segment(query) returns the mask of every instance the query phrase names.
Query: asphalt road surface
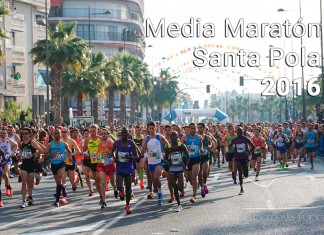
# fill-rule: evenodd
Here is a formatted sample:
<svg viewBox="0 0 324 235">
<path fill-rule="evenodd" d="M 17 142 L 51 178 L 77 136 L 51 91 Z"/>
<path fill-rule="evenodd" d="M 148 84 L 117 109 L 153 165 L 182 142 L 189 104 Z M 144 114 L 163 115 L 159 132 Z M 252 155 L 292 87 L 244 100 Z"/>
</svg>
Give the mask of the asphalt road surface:
<svg viewBox="0 0 324 235">
<path fill-rule="evenodd" d="M 258 183 L 253 180 L 255 176 L 252 170 L 244 185 L 245 195 L 238 196 L 239 186 L 233 184 L 230 173 L 225 164 L 218 168 L 213 165 L 211 174 L 208 180 L 209 194 L 204 198 L 198 195 L 196 204 L 189 203 L 192 189 L 188 184 L 186 194 L 182 201 L 183 211 L 175 213 L 176 203 L 168 204 L 169 193 L 166 187 L 165 178 L 163 182 L 164 204 L 160 208 L 156 203 L 156 199 L 150 200 L 146 199 L 147 190 L 140 190 L 139 186 L 132 186 L 137 198 L 131 202 L 132 215 L 126 215 L 124 208 L 125 202 L 114 199 L 112 190 L 107 193 L 107 209 L 100 209 L 98 193 L 95 193 L 93 197 L 89 197 L 87 189 L 78 188 L 76 192 L 72 192 L 70 184 L 68 187 L 68 204 L 57 208 L 53 207 L 55 186 L 53 178 L 51 174 L 44 178 L 39 186 L 35 187 L 34 195 L 35 205 L 22 209 L 18 208 L 21 201 L 20 186 L 17 182 L 17 178 L 13 178 L 14 196 L 10 199 L 4 193 L 4 187 L 2 183 L 2 191 L 4 207 L 0 209 L 0 234 L 92 234 L 199 234 L 324 234 L 324 161 L 316 157 L 314 170 L 310 170 L 310 162 L 302 163 L 302 167 L 298 168 L 296 163 L 290 165 L 286 171 L 282 171 L 268 160 L 262 168 Z"/>
</svg>

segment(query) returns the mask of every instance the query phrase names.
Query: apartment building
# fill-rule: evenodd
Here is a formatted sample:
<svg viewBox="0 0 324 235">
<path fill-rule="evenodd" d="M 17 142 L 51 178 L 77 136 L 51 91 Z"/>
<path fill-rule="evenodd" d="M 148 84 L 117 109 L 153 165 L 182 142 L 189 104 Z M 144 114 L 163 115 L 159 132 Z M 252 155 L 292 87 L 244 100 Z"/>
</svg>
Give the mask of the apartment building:
<svg viewBox="0 0 324 235">
<path fill-rule="evenodd" d="M 45 17 L 45 0 L 3 0 L 2 5 L 11 9 L 11 14 L 4 17 L 1 23 L 9 39 L 1 40 L 1 45 L 6 57 L 1 61 L 0 74 L 0 108 L 3 109 L 9 100 L 14 100 L 23 104 L 23 108 L 29 105 L 33 105 L 34 114 L 43 114 L 46 100 L 46 86 L 44 82 L 45 65 L 33 65 L 31 56 L 28 54 L 38 40 L 45 39 L 45 28 L 44 23 L 38 20 Z"/>
<path fill-rule="evenodd" d="M 145 55 L 144 28 L 144 0 L 113 0 L 109 1 L 103 0 L 51 0 L 51 6 L 49 16 L 49 20 L 50 24 L 55 24 L 61 21 L 69 23 L 77 20 L 76 32 L 77 36 L 84 38 L 90 44 L 94 51 L 102 51 L 109 57 L 121 53 L 127 53 L 136 55 L 143 59 Z M 100 103 L 99 115 L 104 119 L 108 113 L 108 100 L 104 99 Z M 119 117 L 120 94 L 116 92 L 114 102 L 115 118 Z M 92 102 L 84 102 L 84 107 L 85 115 L 89 115 L 90 107 L 86 107 Z M 127 96 L 126 101 L 127 110 L 129 111 L 130 103 L 130 98 Z M 69 104 L 74 108 L 76 107 L 76 100 L 72 99 Z"/>
</svg>

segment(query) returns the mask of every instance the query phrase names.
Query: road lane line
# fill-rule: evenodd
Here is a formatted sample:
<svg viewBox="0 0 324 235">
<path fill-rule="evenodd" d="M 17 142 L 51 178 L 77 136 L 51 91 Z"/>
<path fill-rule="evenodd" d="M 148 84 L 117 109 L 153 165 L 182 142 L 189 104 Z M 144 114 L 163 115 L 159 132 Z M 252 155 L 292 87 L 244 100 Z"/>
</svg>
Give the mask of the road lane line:
<svg viewBox="0 0 324 235">
<path fill-rule="evenodd" d="M 305 210 L 314 209 L 323 208 L 324 206 L 324 205 L 320 206 L 306 207 L 290 207 L 284 208 L 286 207 L 282 207 L 274 208 L 276 207 L 271 208 L 265 207 L 267 208 L 242 208 L 245 210 Z"/>
</svg>

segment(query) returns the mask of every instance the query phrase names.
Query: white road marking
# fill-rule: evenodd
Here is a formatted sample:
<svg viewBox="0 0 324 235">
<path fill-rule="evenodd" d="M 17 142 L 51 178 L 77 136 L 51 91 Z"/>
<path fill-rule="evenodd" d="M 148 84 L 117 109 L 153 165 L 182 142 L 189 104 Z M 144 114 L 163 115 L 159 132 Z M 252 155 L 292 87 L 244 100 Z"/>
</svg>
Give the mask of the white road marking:
<svg viewBox="0 0 324 235">
<path fill-rule="evenodd" d="M 271 208 L 265 207 L 267 208 L 242 208 L 245 210 L 303 210 L 314 209 L 323 208 L 324 206 L 324 205 L 320 206 L 306 207 L 290 207 L 284 208 L 286 207 L 282 207 L 274 208 L 276 207 Z"/>
<path fill-rule="evenodd" d="M 245 180 L 249 181 L 254 184 L 258 186 L 263 187 L 263 188 L 271 186 L 274 182 L 278 182 L 282 184 L 286 184 L 284 183 L 280 180 L 277 178 L 276 178 L 269 183 L 268 184 L 258 183 L 248 178 L 246 179 Z"/>
<path fill-rule="evenodd" d="M 223 175 L 222 173 L 218 173 L 217 175 L 216 173 L 212 179 L 212 182 L 217 182 L 219 178 Z"/>
</svg>

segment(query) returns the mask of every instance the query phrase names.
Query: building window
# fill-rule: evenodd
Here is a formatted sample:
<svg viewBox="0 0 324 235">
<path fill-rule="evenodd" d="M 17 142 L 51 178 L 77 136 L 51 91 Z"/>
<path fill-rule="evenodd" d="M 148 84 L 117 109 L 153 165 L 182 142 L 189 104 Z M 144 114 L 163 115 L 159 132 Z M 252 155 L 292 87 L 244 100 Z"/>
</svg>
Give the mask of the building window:
<svg viewBox="0 0 324 235">
<path fill-rule="evenodd" d="M 89 40 L 89 24 L 78 24 L 77 27 L 77 36 L 82 38 L 86 40 Z M 91 40 L 95 40 L 94 26 L 92 23 L 90 26 L 90 38 Z"/>
</svg>

